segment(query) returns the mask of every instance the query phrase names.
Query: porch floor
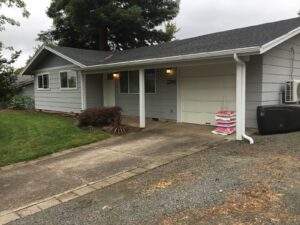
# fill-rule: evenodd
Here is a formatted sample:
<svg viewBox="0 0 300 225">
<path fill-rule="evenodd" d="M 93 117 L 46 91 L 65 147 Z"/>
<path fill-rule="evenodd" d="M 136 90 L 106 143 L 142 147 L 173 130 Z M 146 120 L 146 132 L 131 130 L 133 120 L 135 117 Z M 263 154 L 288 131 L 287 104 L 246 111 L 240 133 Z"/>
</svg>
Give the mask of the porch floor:
<svg viewBox="0 0 300 225">
<path fill-rule="evenodd" d="M 209 140 L 211 139 L 216 140 L 221 139 L 234 140 L 235 138 L 235 134 L 230 135 L 228 136 L 224 136 L 212 134 L 212 130 L 213 131 L 215 127 L 213 126 L 203 125 L 184 123 L 178 123 L 174 121 L 160 121 L 162 120 L 157 121 L 153 120 L 150 118 L 146 118 L 146 127 L 143 131 L 151 131 L 156 132 L 156 130 L 158 130 L 163 131 L 172 135 L 176 134 L 177 135 L 186 135 L 199 136 L 199 138 Z M 123 116 L 123 124 L 126 125 L 139 128 L 139 119 L 138 117 L 130 116 Z"/>
</svg>

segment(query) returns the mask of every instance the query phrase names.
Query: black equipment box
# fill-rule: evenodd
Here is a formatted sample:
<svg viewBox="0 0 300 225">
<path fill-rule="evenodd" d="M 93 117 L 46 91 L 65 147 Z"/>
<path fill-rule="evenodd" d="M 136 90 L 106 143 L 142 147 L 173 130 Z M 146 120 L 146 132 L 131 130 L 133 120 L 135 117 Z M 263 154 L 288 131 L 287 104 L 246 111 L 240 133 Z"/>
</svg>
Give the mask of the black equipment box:
<svg viewBox="0 0 300 225">
<path fill-rule="evenodd" d="M 268 134 L 285 133 L 300 130 L 300 105 L 272 105 L 268 106 L 259 106 L 257 109 L 257 118 L 259 133 L 263 135 Z"/>
</svg>

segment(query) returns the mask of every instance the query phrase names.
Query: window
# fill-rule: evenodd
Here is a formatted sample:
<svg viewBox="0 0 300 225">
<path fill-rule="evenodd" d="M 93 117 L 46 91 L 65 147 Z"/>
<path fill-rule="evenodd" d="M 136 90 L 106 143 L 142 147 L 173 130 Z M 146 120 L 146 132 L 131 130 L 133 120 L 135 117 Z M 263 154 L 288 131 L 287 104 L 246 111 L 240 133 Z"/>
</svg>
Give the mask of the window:
<svg viewBox="0 0 300 225">
<path fill-rule="evenodd" d="M 38 75 L 38 89 L 49 89 L 49 76 L 48 74 L 44 74 L 42 75 Z"/>
<path fill-rule="evenodd" d="M 128 93 L 129 89 L 128 86 L 129 88 L 128 81 L 128 72 L 121 72 L 120 79 L 120 93 Z"/>
<path fill-rule="evenodd" d="M 60 72 L 61 88 L 66 89 L 72 89 L 77 88 L 77 78 L 76 73 L 62 72 Z"/>
<path fill-rule="evenodd" d="M 130 71 L 129 74 L 129 92 L 132 93 L 139 93 L 139 71 Z"/>
<path fill-rule="evenodd" d="M 148 69 L 150 70 L 145 70 L 145 92 L 148 93 L 155 93 L 156 91 L 156 86 L 155 71 L 153 68 L 152 70 Z"/>
<path fill-rule="evenodd" d="M 130 71 L 128 72 L 121 72 L 120 79 L 120 93 L 126 94 L 127 93 L 131 93 L 135 94 L 139 93 L 139 72 L 137 71 Z M 156 70 L 153 69 L 149 70 L 145 70 L 145 93 L 155 93 L 156 91 L 156 86 L 155 71 Z"/>
</svg>

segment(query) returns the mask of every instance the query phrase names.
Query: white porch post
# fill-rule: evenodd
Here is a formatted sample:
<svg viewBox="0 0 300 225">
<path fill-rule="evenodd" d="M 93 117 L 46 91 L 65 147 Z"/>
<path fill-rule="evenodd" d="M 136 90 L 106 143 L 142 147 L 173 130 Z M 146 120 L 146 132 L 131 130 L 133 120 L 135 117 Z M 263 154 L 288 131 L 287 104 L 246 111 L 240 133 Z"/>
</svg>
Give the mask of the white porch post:
<svg viewBox="0 0 300 225">
<path fill-rule="evenodd" d="M 79 72 L 80 76 L 81 84 L 81 106 L 82 110 L 85 110 L 87 108 L 86 99 L 86 75 L 81 72 Z"/>
<path fill-rule="evenodd" d="M 140 69 L 139 72 L 139 114 L 140 124 L 140 128 L 145 128 L 145 74 L 144 69 Z"/>
<path fill-rule="evenodd" d="M 244 72 L 243 66 L 241 63 L 237 63 L 236 66 L 236 139 L 239 140 L 243 140 L 243 135 L 244 131 L 243 128 L 244 127 L 243 122 L 244 124 L 243 117 L 244 119 L 243 112 L 243 70 Z"/>
</svg>

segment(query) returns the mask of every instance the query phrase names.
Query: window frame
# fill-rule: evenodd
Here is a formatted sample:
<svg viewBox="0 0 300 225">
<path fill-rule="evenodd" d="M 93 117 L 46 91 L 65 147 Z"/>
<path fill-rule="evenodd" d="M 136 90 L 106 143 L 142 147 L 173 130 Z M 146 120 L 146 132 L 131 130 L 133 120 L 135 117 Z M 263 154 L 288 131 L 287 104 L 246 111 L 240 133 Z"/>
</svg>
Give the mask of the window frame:
<svg viewBox="0 0 300 225">
<path fill-rule="evenodd" d="M 42 91 L 46 91 L 50 90 L 50 74 L 48 73 L 39 73 L 41 74 L 37 74 L 37 79 L 36 77 L 37 81 L 37 90 Z M 47 75 L 48 77 L 48 88 L 39 88 L 39 77 L 44 77 L 42 76 Z M 43 87 L 44 85 L 44 79 L 43 81 Z"/>
<path fill-rule="evenodd" d="M 128 83 L 127 86 L 128 86 L 127 88 L 128 92 L 121 92 L 121 76 L 120 79 L 118 80 L 119 86 L 119 94 L 124 95 L 139 95 L 139 91 L 136 93 L 131 93 L 130 90 L 130 80 L 129 76 L 130 76 L 129 72 L 132 71 L 137 71 L 135 70 L 132 70 L 128 71 L 123 71 L 119 74 L 122 74 L 122 72 L 126 72 L 128 77 L 127 82 Z M 154 79 L 155 91 L 150 93 L 145 92 L 146 95 L 150 95 L 157 94 L 157 70 L 155 69 L 145 69 L 145 71 L 148 70 L 154 70 Z M 145 86 L 146 84 L 146 79 L 145 81 Z"/>
<path fill-rule="evenodd" d="M 78 76 L 76 71 L 74 72 L 76 72 L 75 76 L 76 80 L 75 78 L 76 83 L 76 87 L 70 87 L 72 88 L 68 87 L 62 87 L 61 76 L 62 73 L 67 73 L 67 85 L 69 86 L 69 82 L 68 82 L 69 80 L 68 75 L 70 74 L 70 70 L 62 70 L 64 71 L 59 71 L 59 78 L 60 90 L 77 90 L 78 88 Z"/>
</svg>

